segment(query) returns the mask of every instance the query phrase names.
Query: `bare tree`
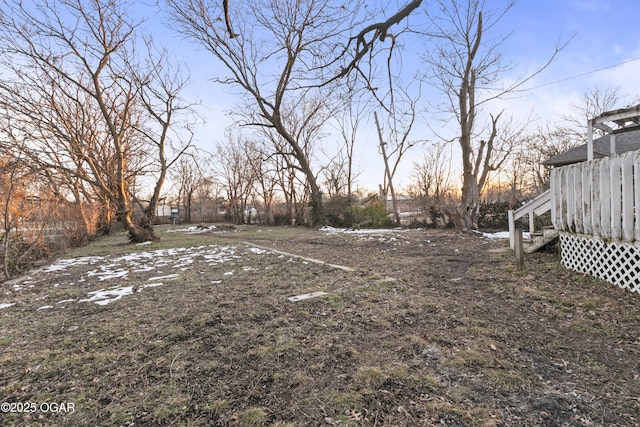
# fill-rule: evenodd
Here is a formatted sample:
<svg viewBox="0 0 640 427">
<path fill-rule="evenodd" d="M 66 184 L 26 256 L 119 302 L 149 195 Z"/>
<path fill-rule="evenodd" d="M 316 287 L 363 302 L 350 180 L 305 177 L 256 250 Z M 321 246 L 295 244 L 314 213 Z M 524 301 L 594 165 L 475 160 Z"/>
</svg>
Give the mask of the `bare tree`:
<svg viewBox="0 0 640 427">
<path fill-rule="evenodd" d="M 180 123 L 180 115 L 190 111 L 190 106 L 184 104 L 179 95 L 186 82 L 180 71 L 169 67 L 166 55 L 138 37 L 140 22 L 133 20 L 127 3 L 114 0 L 59 0 L 33 5 L 11 0 L 4 3 L 0 18 L 2 63 L 13 75 L 0 83 L 0 98 L 22 122 L 21 129 L 31 159 L 47 169 L 56 170 L 84 181 L 104 200 L 114 207 L 116 215 L 128 232 L 131 240 L 137 242 L 155 239 L 152 222 L 168 168 L 175 162 L 189 144 L 190 136 L 175 128 Z M 150 200 L 141 209 L 143 214 L 135 215 L 136 204 L 142 206 L 135 193 L 139 177 L 153 175 L 154 182 Z"/>
<path fill-rule="evenodd" d="M 640 101 L 640 95 L 637 94 L 633 95 L 623 92 L 620 86 L 608 85 L 600 85 L 588 89 L 581 94 L 579 100 L 571 105 L 571 112 L 561 116 L 562 122 L 557 124 L 557 131 L 562 131 L 576 140 L 576 145 L 587 142 L 587 124 L 589 120 L 602 114 L 608 111 L 636 104 Z M 604 135 L 604 130 L 597 129 L 593 129 L 595 138 Z"/>
<path fill-rule="evenodd" d="M 400 216 L 393 184 L 393 180 L 404 155 L 420 141 L 411 138 L 413 128 L 416 118 L 416 105 L 420 95 L 414 96 L 410 95 L 408 90 L 404 89 L 400 91 L 394 89 L 392 76 L 389 71 L 389 100 L 386 106 L 388 111 L 386 131 L 386 139 L 376 113 L 374 111 L 374 116 L 379 137 L 379 147 L 385 166 L 384 186 L 382 185 L 382 194 L 385 198 L 385 204 L 387 194 L 391 194 L 392 208 L 396 224 L 400 224 Z M 399 92 L 403 95 L 399 98 L 395 92 Z"/>
<path fill-rule="evenodd" d="M 26 259 L 38 248 L 44 248 L 45 229 L 51 226 L 53 217 L 60 199 L 51 194 L 42 175 L 26 160 L 19 149 L 20 142 L 14 139 L 6 124 L 1 127 L 0 139 L 2 148 L 0 156 L 0 221 L 2 225 L 0 233 L 2 269 L 4 277 L 9 279 L 13 273 L 18 273 L 23 270 Z"/>
<path fill-rule="evenodd" d="M 275 219 L 273 210 L 276 192 L 277 180 L 277 175 L 275 169 L 275 163 L 272 156 L 268 154 L 270 151 L 266 144 L 250 140 L 244 148 L 251 154 L 248 156 L 255 179 L 254 182 L 254 192 L 256 197 L 262 205 L 264 216 L 263 221 L 272 226 L 275 222 Z"/>
<path fill-rule="evenodd" d="M 194 153 L 190 152 L 182 156 L 171 171 L 170 174 L 178 187 L 178 200 L 185 209 L 185 220 L 188 224 L 192 222 L 192 214 L 195 194 L 199 187 L 208 180 L 205 172 L 210 166 L 209 157 L 198 151 Z"/>
<path fill-rule="evenodd" d="M 295 167 L 305 175 L 309 193 L 314 224 L 323 221 L 322 194 L 313 166 L 287 120 L 284 109 L 295 111 L 295 105 L 305 105 L 328 98 L 326 91 L 336 81 L 350 74 L 364 57 L 372 54 L 376 44 L 385 40 L 389 28 L 399 23 L 421 4 L 421 0 L 415 0 L 383 22 L 368 24 L 374 19 L 366 2 L 356 1 L 341 3 L 328 0 L 253 0 L 236 4 L 231 13 L 227 2 L 213 4 L 202 0 L 169 0 L 175 19 L 182 33 L 198 42 L 226 67 L 229 76 L 216 78 L 217 82 L 240 88 L 255 115 L 247 124 L 272 129 L 287 143 L 286 155 L 294 157 Z M 307 109 L 299 124 L 298 131 L 306 126 L 307 122 L 321 112 L 313 108 Z"/>
<path fill-rule="evenodd" d="M 354 90 L 348 89 L 340 98 L 340 104 L 344 106 L 333 117 L 340 135 L 340 140 L 337 152 L 324 172 L 326 182 L 330 196 L 334 196 L 344 192 L 350 207 L 352 201 L 354 189 L 354 183 L 360 173 L 356 168 L 355 161 L 355 150 L 358 132 L 361 122 L 366 110 L 366 102 L 363 102 L 362 97 L 358 97 Z"/>
<path fill-rule="evenodd" d="M 444 211 L 444 207 L 453 189 L 451 148 L 448 142 L 430 143 L 424 150 L 422 157 L 414 162 L 411 178 L 412 182 L 409 187 L 411 192 L 420 200 L 423 207 L 424 212 L 428 214 L 433 224 L 437 226 L 437 221 L 439 217 L 443 217 Z"/>
<path fill-rule="evenodd" d="M 254 185 L 256 178 L 256 174 L 253 166 L 255 161 L 250 157 L 260 155 L 247 149 L 246 141 L 239 137 L 235 137 L 230 133 L 228 140 L 224 143 L 218 145 L 216 154 L 219 180 L 225 188 L 227 195 L 228 208 L 227 215 L 231 221 L 241 224 L 246 222 L 245 213 L 248 202 L 252 195 Z"/>
<path fill-rule="evenodd" d="M 462 184 L 461 199 L 454 214 L 454 221 L 459 230 L 477 228 L 481 192 L 489 173 L 499 168 L 505 157 L 499 154 L 499 132 L 503 111 L 486 114 L 483 124 L 482 107 L 488 108 L 488 102 L 513 92 L 520 86 L 547 67 L 561 48 L 557 46 L 547 63 L 531 75 L 523 77 L 507 87 L 499 85 L 499 76 L 511 70 L 514 66 L 504 63 L 500 49 L 506 37 L 490 39 L 485 35 L 505 16 L 515 3 L 510 1 L 496 13 L 487 9 L 485 0 L 436 0 L 436 6 L 427 11 L 433 48 L 428 50 L 423 59 L 432 68 L 430 82 L 442 92 L 445 100 L 439 108 L 444 112 L 455 117 L 459 128 L 457 139 L 460 145 L 462 161 Z"/>
<path fill-rule="evenodd" d="M 7 280 L 10 276 L 9 264 L 11 260 L 10 252 L 11 233 L 13 228 L 17 228 L 17 223 L 18 219 L 21 214 L 18 206 L 20 201 L 24 199 L 24 184 L 20 178 L 21 170 L 19 163 L 13 156 L 9 155 L 5 152 L 0 159 L 0 192 L 2 195 L 0 210 L 3 225 L 2 232 L 2 248 L 3 270 L 4 275 Z"/>
</svg>

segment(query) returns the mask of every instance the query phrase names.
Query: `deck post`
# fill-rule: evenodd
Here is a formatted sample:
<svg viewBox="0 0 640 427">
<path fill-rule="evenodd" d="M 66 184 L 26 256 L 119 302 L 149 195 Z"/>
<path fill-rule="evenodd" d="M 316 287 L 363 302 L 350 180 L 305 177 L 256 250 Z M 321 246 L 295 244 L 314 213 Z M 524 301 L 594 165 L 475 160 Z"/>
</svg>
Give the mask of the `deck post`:
<svg viewBox="0 0 640 427">
<path fill-rule="evenodd" d="M 593 160 L 593 125 L 594 121 L 595 120 L 592 119 L 588 120 L 587 133 L 587 160 L 589 161 Z"/>
<path fill-rule="evenodd" d="M 534 212 L 530 212 L 528 216 L 529 222 L 529 232 L 532 239 L 535 232 L 535 214 Z"/>
<path fill-rule="evenodd" d="M 524 253 L 523 238 L 523 234 L 521 229 L 517 229 L 514 234 L 515 242 L 515 259 L 516 269 L 520 271 L 524 270 Z"/>
<path fill-rule="evenodd" d="M 616 135 L 612 133 L 609 135 L 610 139 L 610 155 L 612 155 L 616 154 Z"/>
<path fill-rule="evenodd" d="M 510 247 L 513 251 L 515 243 L 515 238 L 514 236 L 516 231 L 515 226 L 514 214 L 513 210 L 508 210 L 508 217 L 509 235 L 509 239 Z"/>
</svg>

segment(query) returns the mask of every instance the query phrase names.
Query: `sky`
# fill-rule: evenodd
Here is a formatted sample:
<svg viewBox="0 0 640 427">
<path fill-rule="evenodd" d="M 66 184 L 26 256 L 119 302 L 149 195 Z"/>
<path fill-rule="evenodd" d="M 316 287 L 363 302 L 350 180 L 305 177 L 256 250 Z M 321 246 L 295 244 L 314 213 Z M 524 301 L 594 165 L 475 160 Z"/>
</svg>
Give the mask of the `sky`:
<svg viewBox="0 0 640 427">
<path fill-rule="evenodd" d="M 514 71 L 502 77 L 506 79 L 515 79 L 537 69 L 548 60 L 557 44 L 572 39 L 548 68 L 524 85 L 525 91 L 519 92 L 517 97 L 497 102 L 487 107 L 496 113 L 504 108 L 509 114 L 523 118 L 532 117 L 532 126 L 549 121 L 558 121 L 561 114 L 567 114 L 585 92 L 596 87 L 619 86 L 622 92 L 632 96 L 640 94 L 640 26 L 636 24 L 640 12 L 640 3 L 636 0 L 520 0 L 508 13 L 498 27 L 491 31 L 494 36 L 510 34 L 503 47 L 503 59 L 514 66 Z M 237 95 L 230 92 L 228 88 L 213 84 L 211 80 L 221 68 L 214 58 L 195 45 L 185 42 L 166 26 L 156 25 L 152 33 L 189 66 L 193 82 L 185 93 L 185 97 L 202 102 L 200 111 L 207 123 L 196 130 L 195 141 L 198 146 L 213 152 L 215 144 L 224 140 L 224 131 L 234 123 L 229 113 L 239 102 Z M 358 179 L 359 188 L 374 190 L 382 183 L 384 171 L 383 160 L 377 149 L 377 133 L 372 125 L 361 134 L 357 149 L 357 168 L 362 172 Z M 422 153 L 421 147 L 416 147 L 405 157 L 395 182 L 395 187 L 402 188 L 409 184 L 412 164 Z M 436 138 L 429 129 L 435 119 L 423 111 L 416 127 L 416 139 L 432 140 Z M 407 2 L 400 0 L 390 0 L 389 10 L 394 10 Z M 499 7 L 504 2 L 496 0 L 487 0 L 487 4 Z M 411 16 L 411 20 L 420 21 L 420 11 Z M 324 140 L 327 147 L 336 145 L 332 140 Z"/>
</svg>

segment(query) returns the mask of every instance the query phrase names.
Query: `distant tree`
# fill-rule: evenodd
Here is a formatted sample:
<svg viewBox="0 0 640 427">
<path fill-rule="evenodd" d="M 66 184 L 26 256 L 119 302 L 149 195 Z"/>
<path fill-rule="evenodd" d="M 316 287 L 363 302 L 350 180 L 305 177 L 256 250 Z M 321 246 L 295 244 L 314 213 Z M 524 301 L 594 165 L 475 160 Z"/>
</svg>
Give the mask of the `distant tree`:
<svg viewBox="0 0 640 427">
<path fill-rule="evenodd" d="M 567 136 L 576 139 L 576 145 L 587 142 L 587 128 L 588 120 L 592 119 L 606 112 L 640 103 L 640 94 L 634 95 L 624 92 L 620 86 L 608 85 L 598 85 L 584 91 L 576 102 L 571 105 L 571 111 L 561 116 L 561 120 L 556 126 L 558 129 L 554 132 L 565 132 Z M 595 138 L 604 135 L 604 130 L 597 129 L 593 129 Z"/>
<path fill-rule="evenodd" d="M 573 132 L 567 132 L 567 129 L 562 126 L 558 126 L 548 123 L 545 125 L 541 126 L 532 134 L 526 137 L 523 147 L 519 154 L 522 163 L 522 167 L 521 171 L 526 175 L 526 180 L 530 183 L 533 193 L 539 193 L 549 189 L 550 183 L 551 167 L 542 164 L 545 160 L 569 150 L 580 144 L 573 136 Z"/>
<path fill-rule="evenodd" d="M 0 155 L 0 194 L 2 194 L 2 199 L 0 199 L 0 211 L 3 226 L 1 240 L 2 246 L 3 273 L 5 278 L 9 278 L 11 274 L 9 265 L 11 260 L 10 254 L 12 229 L 17 228 L 20 216 L 23 215 L 19 206 L 25 197 L 24 190 L 26 184 L 22 179 L 23 167 L 17 159 L 6 152 Z"/>
<path fill-rule="evenodd" d="M 267 153 L 271 152 L 265 142 L 249 141 L 245 149 L 251 153 L 249 160 L 255 177 L 254 184 L 254 193 L 257 200 L 262 206 L 264 214 L 264 222 L 269 225 L 273 225 L 275 221 L 273 209 L 276 195 L 277 177 L 275 169 L 275 163 L 272 156 Z"/>
<path fill-rule="evenodd" d="M 438 217 L 442 217 L 444 213 L 444 207 L 448 202 L 453 190 L 452 163 L 450 143 L 444 142 L 427 144 L 423 151 L 423 155 L 418 160 L 414 161 L 413 168 L 410 176 L 411 182 L 409 186 L 409 190 L 414 196 L 420 200 L 425 213 L 429 215 L 435 226 Z"/>
<path fill-rule="evenodd" d="M 209 158 L 201 153 L 195 153 L 189 152 L 182 156 L 174 166 L 170 173 L 178 187 L 178 200 L 185 209 L 185 220 L 188 224 L 192 222 L 192 215 L 194 199 L 194 195 L 198 189 L 207 179 L 205 172 L 209 167 Z M 199 157 L 196 161 L 196 155 Z"/>
<path fill-rule="evenodd" d="M 377 113 L 373 112 L 379 136 L 379 151 L 383 158 L 385 171 L 382 188 L 382 194 L 386 201 L 387 194 L 391 196 L 392 208 L 396 226 L 401 222 L 394 188 L 394 178 L 404 156 L 407 152 L 421 141 L 412 138 L 412 131 L 417 115 L 416 107 L 419 95 L 411 96 L 407 87 L 400 90 L 394 87 L 393 81 L 395 80 L 389 69 L 389 101 L 381 100 L 386 112 L 386 126 L 380 123 Z"/>
<path fill-rule="evenodd" d="M 355 150 L 358 132 L 363 118 L 367 110 L 367 103 L 363 99 L 362 94 L 356 93 L 355 89 L 351 88 L 339 94 L 339 104 L 343 106 L 334 114 L 332 123 L 339 133 L 338 148 L 335 154 L 323 172 L 325 183 L 330 197 L 345 195 L 349 206 L 352 200 L 354 191 L 354 183 L 360 173 L 356 167 Z"/>
<path fill-rule="evenodd" d="M 217 169 L 218 179 L 226 190 L 228 204 L 227 215 L 231 221 L 241 224 L 246 222 L 245 212 L 248 203 L 253 193 L 253 188 L 256 178 L 256 172 L 253 166 L 255 161 L 251 158 L 260 154 L 251 151 L 247 149 L 248 145 L 244 139 L 230 134 L 227 141 L 218 145 L 216 153 L 216 157 L 218 161 L 216 165 Z"/>
</svg>

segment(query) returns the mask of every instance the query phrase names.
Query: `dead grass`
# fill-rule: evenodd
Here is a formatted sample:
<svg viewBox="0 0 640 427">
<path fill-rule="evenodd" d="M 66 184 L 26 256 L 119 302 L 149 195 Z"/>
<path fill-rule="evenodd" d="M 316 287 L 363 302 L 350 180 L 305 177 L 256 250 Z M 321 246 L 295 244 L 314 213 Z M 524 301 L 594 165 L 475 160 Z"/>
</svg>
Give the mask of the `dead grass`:
<svg viewBox="0 0 640 427">
<path fill-rule="evenodd" d="M 371 425 L 405 426 L 422 425 L 473 426 L 522 425 L 556 426 L 569 425 L 638 425 L 640 409 L 640 319 L 637 296 L 560 268 L 554 254 L 529 255 L 525 274 L 513 271 L 511 253 L 494 251 L 506 243 L 440 231 L 414 231 L 381 235 L 336 234 L 299 228 L 244 227 L 233 233 L 186 234 L 162 229 L 160 242 L 141 246 L 127 244 L 125 235 L 109 236 L 68 256 L 103 256 L 99 265 L 109 265 L 124 254 L 183 248 L 202 248 L 187 262 L 184 251 L 151 270 L 130 272 L 126 277 L 100 281 L 90 274 L 98 265 L 79 265 L 59 271 L 34 273 L 6 290 L 0 301 L 16 304 L 0 310 L 0 384 L 5 402 L 74 402 L 74 413 L 12 413 L 0 415 L 2 425 L 242 426 Z M 135 292 L 104 306 L 78 301 L 99 288 L 133 286 Z M 244 241 L 357 269 L 346 271 L 278 254 L 249 250 Z M 234 256 L 223 262 L 213 261 L 209 251 L 234 247 Z M 314 291 L 329 292 L 323 297 L 292 303 L 287 297 Z M 143 287 L 150 282 L 161 282 L 161 287 Z M 172 279 L 149 279 L 176 274 Z"/>
</svg>

